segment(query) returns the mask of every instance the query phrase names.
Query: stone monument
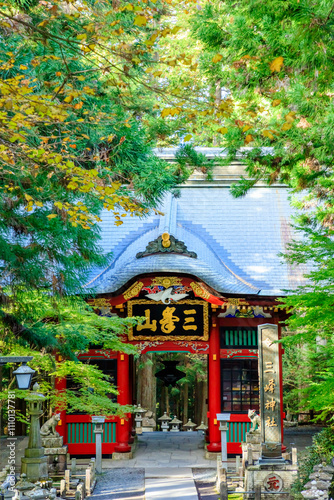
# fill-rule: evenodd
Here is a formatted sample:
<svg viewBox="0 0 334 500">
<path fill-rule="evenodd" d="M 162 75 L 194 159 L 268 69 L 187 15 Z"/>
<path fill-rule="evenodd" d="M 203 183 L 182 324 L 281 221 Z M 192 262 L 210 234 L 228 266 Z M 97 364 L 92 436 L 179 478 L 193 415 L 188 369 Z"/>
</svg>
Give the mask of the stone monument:
<svg viewBox="0 0 334 500">
<path fill-rule="evenodd" d="M 291 485 L 297 477 L 298 467 L 296 460 L 287 460 L 282 454 L 281 403 L 281 397 L 280 382 L 281 378 L 279 356 L 278 328 L 276 324 L 266 324 L 258 326 L 259 363 L 260 401 L 260 420 L 254 410 L 249 410 L 249 416 L 253 425 L 246 437 L 246 441 L 243 445 L 243 464 L 245 468 L 245 491 L 252 491 L 260 487 L 266 491 L 266 500 L 286 500 L 286 492 L 290 490 Z"/>
<path fill-rule="evenodd" d="M 142 424 L 142 432 L 151 432 L 155 430 L 156 428 L 156 421 L 155 421 L 153 412 L 151 410 L 147 410 L 143 417 Z"/>
<path fill-rule="evenodd" d="M 67 453 L 67 446 L 63 446 L 63 437 L 56 431 L 56 427 L 60 420 L 60 413 L 54 415 L 42 425 L 40 433 L 42 440 L 42 445 L 45 449 L 44 453 L 47 457 L 48 461 L 48 471 L 51 473 L 62 473 L 66 471 L 67 465 L 66 461 Z"/>
</svg>

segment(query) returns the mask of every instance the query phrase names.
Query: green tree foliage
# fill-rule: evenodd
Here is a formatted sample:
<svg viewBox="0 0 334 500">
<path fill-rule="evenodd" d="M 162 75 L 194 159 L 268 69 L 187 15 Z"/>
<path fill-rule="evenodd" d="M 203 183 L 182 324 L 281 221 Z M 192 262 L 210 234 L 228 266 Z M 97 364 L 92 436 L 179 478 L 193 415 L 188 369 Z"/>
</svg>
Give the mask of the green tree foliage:
<svg viewBox="0 0 334 500">
<path fill-rule="evenodd" d="M 217 82 L 227 91 L 221 102 L 221 144 L 228 152 L 227 162 L 234 158 L 237 152 L 242 152 L 248 175 L 232 188 L 234 196 L 241 196 L 259 180 L 264 180 L 269 185 L 280 182 L 289 186 L 293 192 L 300 193 L 294 203 L 300 212 L 294 223 L 298 239 L 291 245 L 286 257 L 291 266 L 300 266 L 299 271 L 307 275 L 302 286 L 284 301 L 291 315 L 288 328 L 297 333 L 284 341 L 289 344 L 303 345 L 309 354 L 304 361 L 312 376 L 307 382 L 308 388 L 303 397 L 304 406 L 322 413 L 322 417 L 333 415 L 334 407 L 332 382 L 333 378 L 333 229 L 334 184 L 333 167 L 333 91 L 334 77 L 333 54 L 334 12 L 332 2 L 325 0 L 314 3 L 308 0 L 258 2 L 251 0 L 236 3 L 231 0 L 204 2 L 191 21 L 193 37 L 203 46 L 199 64 L 212 83 Z M 315 359 L 321 359 L 321 366 Z"/>
<path fill-rule="evenodd" d="M 294 497 L 301 500 L 304 497 L 299 493 L 304 490 L 304 486 L 309 479 L 309 475 L 313 472 L 313 467 L 320 464 L 326 463 L 331 465 L 334 453 L 334 434 L 332 426 L 324 429 L 313 437 L 312 444 L 310 447 L 306 448 L 307 453 L 305 457 L 301 462 L 299 468 L 299 476 L 297 481 L 292 486 L 291 491 Z M 332 496 L 332 492 L 330 491 L 330 496 Z"/>
<path fill-rule="evenodd" d="M 122 343 L 120 336 L 127 334 L 128 327 L 136 322 L 136 318 L 123 318 L 98 316 L 84 300 L 79 297 L 65 297 L 61 299 L 37 292 L 17 291 L 16 301 L 7 301 L 0 312 L 2 327 L 1 335 L 2 355 L 34 356 L 34 358 L 29 364 L 36 372 L 36 377 L 52 408 L 68 408 L 72 411 L 83 411 L 93 414 L 113 414 L 120 411 L 120 407 L 110 398 L 110 394 L 118 394 L 109 379 L 95 366 L 93 360 L 90 364 L 78 362 L 78 354 L 85 352 L 93 345 L 98 345 L 104 348 L 133 354 L 137 351 L 132 345 Z M 55 392 L 54 380 L 55 376 L 62 378 L 70 377 L 77 388 L 65 391 L 61 394 Z M 13 381 L 7 368 L 3 379 L 5 390 L 13 386 Z M 1 402 L 7 399 L 7 390 L 1 392 Z M 25 397 L 24 391 L 17 391 L 17 397 Z"/>
<path fill-rule="evenodd" d="M 155 39 L 160 37 L 159 19 L 169 10 L 169 3 L 164 1 L 138 3 L 99 1 L 72 2 L 35 0 L 9 0 L 0 3 L 0 247 L 1 298 L 0 307 L 0 334 L 2 354 L 34 354 L 32 366 L 39 369 L 39 378 L 48 373 L 61 375 L 74 374 L 82 389 L 79 399 L 73 392 L 69 395 L 72 408 L 85 408 L 94 413 L 116 409 L 107 396 L 114 389 L 94 367 L 77 364 L 76 355 L 96 343 L 116 349 L 126 350 L 117 335 L 126 334 L 128 322 L 112 318 L 99 318 L 80 301 L 69 301 L 69 294 L 81 293 L 90 266 L 107 264 L 109 256 L 101 254 L 98 224 L 102 208 L 113 212 L 116 225 L 121 225 L 124 216 L 142 216 L 152 207 L 163 193 L 187 176 L 188 170 L 162 162 L 152 154 L 152 135 L 147 134 L 143 125 L 143 114 L 152 112 L 154 96 L 164 96 L 164 86 L 145 71 L 155 58 Z M 53 353 L 57 351 L 68 361 L 59 365 L 55 364 Z M 47 376 L 43 384 L 50 384 Z"/>
</svg>

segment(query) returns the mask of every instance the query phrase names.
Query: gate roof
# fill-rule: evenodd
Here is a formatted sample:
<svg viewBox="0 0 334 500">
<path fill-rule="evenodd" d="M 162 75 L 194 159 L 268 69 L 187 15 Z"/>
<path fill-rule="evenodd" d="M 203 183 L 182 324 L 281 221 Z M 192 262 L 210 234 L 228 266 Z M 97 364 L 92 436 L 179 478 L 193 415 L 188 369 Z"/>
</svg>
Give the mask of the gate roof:
<svg viewBox="0 0 334 500">
<path fill-rule="evenodd" d="M 293 211 L 288 200 L 289 193 L 287 187 L 280 185 L 272 186 L 258 185 L 251 189 L 243 198 L 234 199 L 229 192 L 230 185 L 242 174 L 243 166 L 236 162 L 229 167 L 215 167 L 212 181 L 207 181 L 206 176 L 200 172 L 195 172 L 186 183 L 181 186 L 176 195 L 170 193 L 166 195 L 159 209 L 164 215 L 152 213 L 144 218 L 125 216 L 121 226 L 115 226 L 113 214 L 106 211 L 102 214 L 101 232 L 102 238 L 101 244 L 106 252 L 112 252 L 113 256 L 107 268 L 92 268 L 86 288 L 92 288 L 97 293 L 111 293 L 115 292 L 136 276 L 151 273 L 169 272 L 194 275 L 219 292 L 225 294 L 248 294 L 272 296 L 285 295 L 284 290 L 293 289 L 304 282 L 303 274 L 306 269 L 302 266 L 295 267 L 284 262 L 278 254 L 285 251 L 293 236 L 293 231 L 290 224 Z M 137 259 L 136 254 L 145 250 L 146 246 L 165 232 L 184 242 L 189 252 L 197 253 L 197 258 L 171 253 L 158 253 Z M 157 152 L 162 157 L 173 162 L 174 150 L 169 148 Z M 207 156 L 213 152 L 211 148 L 200 148 Z"/>
</svg>

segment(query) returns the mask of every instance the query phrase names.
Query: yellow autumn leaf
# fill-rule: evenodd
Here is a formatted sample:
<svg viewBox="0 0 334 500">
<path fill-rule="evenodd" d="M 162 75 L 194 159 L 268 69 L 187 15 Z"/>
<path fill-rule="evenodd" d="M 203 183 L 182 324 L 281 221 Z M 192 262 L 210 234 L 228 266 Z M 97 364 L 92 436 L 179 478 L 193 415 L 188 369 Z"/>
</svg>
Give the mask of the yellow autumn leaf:
<svg viewBox="0 0 334 500">
<path fill-rule="evenodd" d="M 296 113 L 294 112 L 290 112 L 285 116 L 285 120 L 290 123 L 292 123 L 295 119 L 295 117 Z"/>
<path fill-rule="evenodd" d="M 292 124 L 288 122 L 285 122 L 282 127 L 281 127 L 283 131 L 286 131 L 291 129 L 292 128 Z"/>
<path fill-rule="evenodd" d="M 43 207 L 43 203 L 41 202 L 37 201 L 36 200 L 35 205 L 39 207 Z"/>
<path fill-rule="evenodd" d="M 184 142 L 188 142 L 192 137 L 192 135 L 191 134 L 187 134 L 184 138 Z"/>
<path fill-rule="evenodd" d="M 23 65 L 21 64 L 19 68 L 22 70 L 26 70 L 29 68 L 25 65 Z"/>
<path fill-rule="evenodd" d="M 273 138 L 274 140 L 274 137 L 272 133 L 268 130 L 264 130 L 262 133 L 263 136 L 266 137 L 267 137 L 272 140 Z"/>
<path fill-rule="evenodd" d="M 229 130 L 225 127 L 222 127 L 220 128 L 216 131 L 222 134 L 226 134 L 228 131 Z"/>
<path fill-rule="evenodd" d="M 142 15 L 137 15 L 134 21 L 134 25 L 139 26 L 146 26 L 147 22 L 147 21 L 146 17 Z"/>
<path fill-rule="evenodd" d="M 282 56 L 279 56 L 272 61 L 270 65 L 270 69 L 272 73 L 276 71 L 277 72 L 279 72 L 281 69 L 283 65 L 284 59 Z"/>
<path fill-rule="evenodd" d="M 251 129 L 253 127 L 249 125 L 245 125 L 242 129 L 243 132 L 245 132 Z"/>
<path fill-rule="evenodd" d="M 272 106 L 275 107 L 277 107 L 281 102 L 281 100 L 280 99 L 276 99 L 272 102 Z"/>
<path fill-rule="evenodd" d="M 174 27 L 171 31 L 172 34 L 175 34 L 183 28 L 179 26 L 174 26 Z"/>
<path fill-rule="evenodd" d="M 54 205 L 60 209 L 62 209 L 63 205 L 62 203 L 57 201 L 57 202 L 54 203 Z"/>
<path fill-rule="evenodd" d="M 170 115 L 170 109 L 164 109 L 161 111 L 161 115 L 163 118 L 169 115 Z"/>
<path fill-rule="evenodd" d="M 248 134 L 245 139 L 245 143 L 247 144 L 254 140 L 253 136 L 250 134 Z"/>
<path fill-rule="evenodd" d="M 212 58 L 212 62 L 216 63 L 222 60 L 223 56 L 221 54 L 217 54 Z"/>
<path fill-rule="evenodd" d="M 87 35 L 85 32 L 84 34 L 80 34 L 75 37 L 79 40 L 85 40 L 87 39 Z"/>
<path fill-rule="evenodd" d="M 52 219 L 57 217 L 57 214 L 50 214 L 46 217 L 49 219 Z"/>
<path fill-rule="evenodd" d="M 30 201 L 34 199 L 29 195 L 25 193 L 24 195 L 27 201 Z"/>
</svg>

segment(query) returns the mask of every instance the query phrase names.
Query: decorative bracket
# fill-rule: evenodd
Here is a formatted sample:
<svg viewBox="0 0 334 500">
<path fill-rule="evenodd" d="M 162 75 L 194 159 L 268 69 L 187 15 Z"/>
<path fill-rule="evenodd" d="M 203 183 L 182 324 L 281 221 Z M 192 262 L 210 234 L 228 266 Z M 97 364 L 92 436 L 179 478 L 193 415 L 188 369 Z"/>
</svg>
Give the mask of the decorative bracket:
<svg viewBox="0 0 334 500">
<path fill-rule="evenodd" d="M 145 250 L 136 254 L 137 259 L 145 257 L 151 255 L 159 253 L 168 253 L 184 255 L 193 258 L 197 259 L 197 253 L 188 251 L 187 247 L 184 242 L 178 240 L 173 236 L 166 233 L 164 233 L 154 240 L 148 243 Z M 168 239 L 166 236 L 168 235 Z"/>
</svg>

